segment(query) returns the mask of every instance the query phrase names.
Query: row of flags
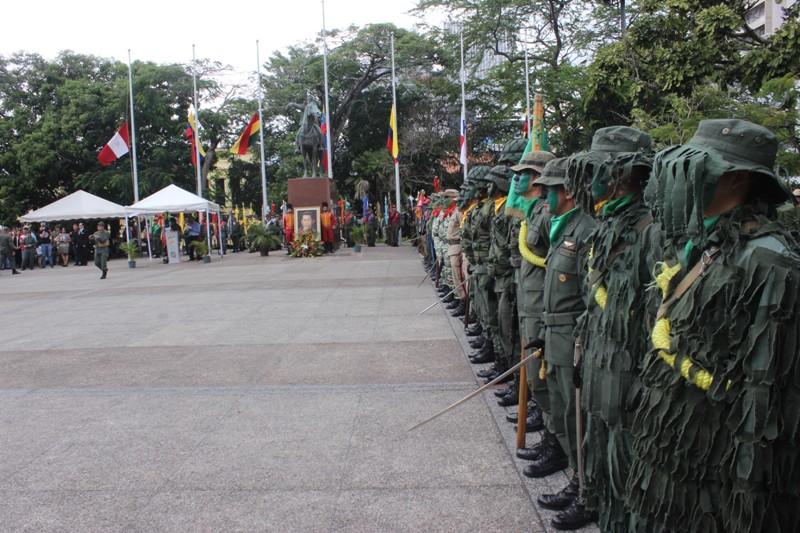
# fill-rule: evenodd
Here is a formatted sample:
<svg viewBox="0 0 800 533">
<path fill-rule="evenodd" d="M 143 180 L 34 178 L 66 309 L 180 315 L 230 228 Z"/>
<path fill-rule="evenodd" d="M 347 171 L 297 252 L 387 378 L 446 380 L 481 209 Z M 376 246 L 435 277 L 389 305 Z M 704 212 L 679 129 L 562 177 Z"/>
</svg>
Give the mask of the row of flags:
<svg viewBox="0 0 800 533">
<path fill-rule="evenodd" d="M 102 165 L 106 166 L 129 152 L 130 145 L 127 120 L 125 121 L 109 142 L 104 147 L 98 155 L 98 159 Z M 549 150 L 546 132 L 544 125 L 544 109 L 541 99 L 537 99 L 534 104 L 533 121 L 533 138 L 531 144 L 542 150 Z M 253 138 L 257 136 L 260 126 L 259 114 L 255 112 L 239 137 L 230 150 L 233 154 L 242 155 L 246 154 Z M 206 153 L 201 143 L 198 150 L 195 145 L 197 126 L 194 109 L 190 108 L 187 121 L 185 137 L 190 141 L 193 167 L 197 165 L 197 154 L 199 151 L 201 166 Z M 388 128 L 387 147 L 394 163 L 399 163 L 399 143 L 397 131 L 396 107 L 392 105 Z M 459 151 L 459 160 L 462 165 L 467 165 L 467 145 L 466 141 L 467 125 L 465 106 L 462 102 L 460 122 Z M 321 129 L 323 136 L 323 155 L 322 162 L 324 171 L 327 172 L 327 125 L 324 110 L 321 119 Z M 529 131 L 529 120 L 526 112 L 524 119 L 523 136 L 528 139 Z"/>
</svg>

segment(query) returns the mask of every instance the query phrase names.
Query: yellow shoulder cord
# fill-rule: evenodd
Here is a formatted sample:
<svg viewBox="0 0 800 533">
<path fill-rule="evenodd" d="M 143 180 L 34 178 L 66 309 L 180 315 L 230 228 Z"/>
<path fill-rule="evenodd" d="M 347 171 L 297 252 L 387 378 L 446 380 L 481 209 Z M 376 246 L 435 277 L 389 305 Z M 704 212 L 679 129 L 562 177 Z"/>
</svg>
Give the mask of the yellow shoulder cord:
<svg viewBox="0 0 800 533">
<path fill-rule="evenodd" d="M 476 207 L 477 203 L 472 203 L 465 211 L 462 216 L 459 224 L 459 228 L 463 227 L 463 224 L 465 220 L 467 215 L 470 211 Z"/>
<path fill-rule="evenodd" d="M 676 355 L 668 353 L 670 346 L 670 338 L 671 326 L 668 318 L 664 317 L 655 322 L 651 337 L 653 347 L 657 350 L 660 358 L 674 369 L 675 365 Z M 679 370 L 682 377 L 694 385 L 707 392 L 713 383 L 714 377 L 711 373 L 699 367 L 688 357 L 683 357 Z M 664 298 L 666 298 L 670 280 L 680 271 L 681 267 L 679 263 L 670 268 L 665 262 L 660 264 L 662 272 L 656 278 L 656 284 L 662 291 Z M 730 379 L 727 384 L 728 389 L 731 385 Z"/>
<path fill-rule="evenodd" d="M 498 215 L 503 208 L 504 205 L 508 197 L 507 196 L 500 198 L 496 199 L 495 204 L 495 215 Z"/>
<path fill-rule="evenodd" d="M 524 259 L 535 266 L 542 268 L 546 268 L 546 262 L 545 258 L 538 255 L 531 251 L 527 245 L 526 239 L 527 235 L 527 222 L 523 220 L 521 223 L 518 240 L 518 247 L 521 254 Z"/>
</svg>

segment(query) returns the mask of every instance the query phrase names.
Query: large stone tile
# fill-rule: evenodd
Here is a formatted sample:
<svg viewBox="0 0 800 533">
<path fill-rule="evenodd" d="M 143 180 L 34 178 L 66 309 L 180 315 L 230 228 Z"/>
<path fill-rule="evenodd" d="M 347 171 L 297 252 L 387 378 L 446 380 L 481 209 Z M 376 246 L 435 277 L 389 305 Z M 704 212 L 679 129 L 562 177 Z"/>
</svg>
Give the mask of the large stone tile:
<svg viewBox="0 0 800 533">
<path fill-rule="evenodd" d="M 330 531 L 336 500 L 335 494 L 326 490 L 294 490 L 290 491 L 263 489 L 265 490 L 205 491 L 179 490 L 160 493 L 126 526 L 125 531 L 138 532 L 234 531 L 295 532 L 320 533 Z"/>
</svg>

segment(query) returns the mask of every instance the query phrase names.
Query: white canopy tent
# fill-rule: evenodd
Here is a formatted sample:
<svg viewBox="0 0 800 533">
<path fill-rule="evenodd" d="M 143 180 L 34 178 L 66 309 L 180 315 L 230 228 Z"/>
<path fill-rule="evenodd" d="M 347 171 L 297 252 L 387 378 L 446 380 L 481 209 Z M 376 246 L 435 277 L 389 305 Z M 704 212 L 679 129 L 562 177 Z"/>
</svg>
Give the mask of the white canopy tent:
<svg viewBox="0 0 800 533">
<path fill-rule="evenodd" d="M 206 213 L 206 231 L 209 251 L 211 247 L 210 213 L 216 213 L 219 221 L 220 209 L 219 205 L 181 188 L 172 184 L 130 206 L 125 207 L 128 216 L 168 213 L 192 212 L 198 211 Z"/>
<path fill-rule="evenodd" d="M 126 216 L 126 208 L 122 206 L 84 191 L 79 190 L 44 207 L 26 214 L 20 217 L 21 222 L 48 222 L 64 220 L 85 219 L 99 219 L 118 218 Z"/>
</svg>

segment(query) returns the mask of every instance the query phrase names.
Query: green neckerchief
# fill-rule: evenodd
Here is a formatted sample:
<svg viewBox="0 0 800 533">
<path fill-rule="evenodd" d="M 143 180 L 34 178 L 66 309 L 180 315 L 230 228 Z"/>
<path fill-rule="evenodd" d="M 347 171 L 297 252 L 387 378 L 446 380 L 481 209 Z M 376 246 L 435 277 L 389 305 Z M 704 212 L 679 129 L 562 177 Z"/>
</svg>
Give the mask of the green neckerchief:
<svg viewBox="0 0 800 533">
<path fill-rule="evenodd" d="M 572 216 L 577 210 L 577 207 L 560 216 L 554 216 L 551 218 L 550 241 L 550 245 L 553 246 L 558 239 L 570 220 Z"/>
<path fill-rule="evenodd" d="M 605 216 L 609 216 L 615 214 L 619 210 L 633 202 L 636 196 L 635 192 L 630 194 L 626 195 L 608 202 L 602 208 L 602 214 Z"/>
<path fill-rule="evenodd" d="M 541 198 L 539 197 L 535 197 L 530 200 L 527 209 L 525 213 L 526 220 L 531 218 L 530 217 L 533 210 L 534 210 L 541 200 Z"/>
<path fill-rule="evenodd" d="M 683 263 L 685 267 L 689 265 L 689 261 L 692 252 L 694 248 L 694 242 L 690 239 L 686 244 L 684 251 Z M 721 214 L 710 218 L 705 218 L 703 222 L 704 228 L 708 233 L 721 216 Z"/>
</svg>

